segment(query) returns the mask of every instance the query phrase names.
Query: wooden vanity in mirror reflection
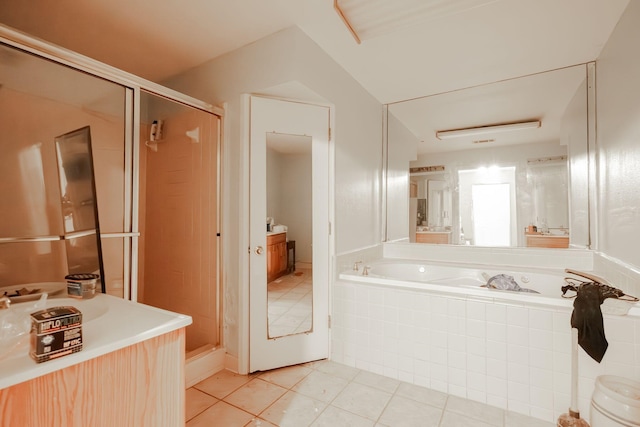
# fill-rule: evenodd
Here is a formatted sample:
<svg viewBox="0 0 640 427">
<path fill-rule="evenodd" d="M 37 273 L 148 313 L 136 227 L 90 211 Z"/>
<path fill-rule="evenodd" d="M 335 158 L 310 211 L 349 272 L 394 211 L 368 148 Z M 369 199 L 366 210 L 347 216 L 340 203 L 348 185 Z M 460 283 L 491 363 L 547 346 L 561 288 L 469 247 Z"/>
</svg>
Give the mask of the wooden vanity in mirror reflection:
<svg viewBox="0 0 640 427">
<path fill-rule="evenodd" d="M 282 232 L 278 233 L 272 232 L 267 232 L 267 282 L 270 282 L 278 278 L 287 273 L 288 258 L 287 241 L 287 232 Z"/>
<path fill-rule="evenodd" d="M 440 232 L 434 231 L 416 231 L 416 243 L 421 243 L 444 244 L 451 244 L 451 232 L 444 231 Z"/>
<path fill-rule="evenodd" d="M 536 232 L 525 232 L 526 240 L 526 247 L 549 248 L 569 248 L 569 235 L 562 235 L 544 234 Z"/>
</svg>

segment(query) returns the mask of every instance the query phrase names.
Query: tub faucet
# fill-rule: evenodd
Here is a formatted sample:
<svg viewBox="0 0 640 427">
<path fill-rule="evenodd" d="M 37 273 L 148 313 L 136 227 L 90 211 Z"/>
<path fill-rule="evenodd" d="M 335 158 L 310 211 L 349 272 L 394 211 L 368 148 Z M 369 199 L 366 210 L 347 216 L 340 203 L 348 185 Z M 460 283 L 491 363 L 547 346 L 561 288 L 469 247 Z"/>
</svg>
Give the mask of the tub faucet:
<svg viewBox="0 0 640 427">
<path fill-rule="evenodd" d="M 368 276 L 369 272 L 368 274 L 370 267 L 371 269 L 371 267 L 367 265 L 363 267 L 363 271 L 362 274 L 364 276 Z"/>
<path fill-rule="evenodd" d="M 362 261 L 355 261 L 353 267 L 353 271 L 359 271 L 359 264 L 362 264 Z"/>
</svg>

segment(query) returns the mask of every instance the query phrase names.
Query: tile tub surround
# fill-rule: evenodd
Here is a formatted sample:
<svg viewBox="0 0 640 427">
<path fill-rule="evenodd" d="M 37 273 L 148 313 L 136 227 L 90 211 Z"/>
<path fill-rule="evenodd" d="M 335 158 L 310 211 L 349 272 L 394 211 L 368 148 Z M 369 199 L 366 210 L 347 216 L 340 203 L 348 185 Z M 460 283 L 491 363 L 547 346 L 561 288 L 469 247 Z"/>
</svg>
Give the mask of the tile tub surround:
<svg viewBox="0 0 640 427">
<path fill-rule="evenodd" d="M 521 305 L 495 304 L 463 298 L 456 302 L 424 292 L 393 289 L 335 280 L 332 290 L 332 359 L 345 364 L 446 392 L 552 422 L 568 410 L 570 395 L 570 324 L 571 308 L 525 307 Z M 381 258 L 411 259 L 434 263 L 439 261 L 510 267 L 541 267 L 558 270 L 568 267 L 585 271 L 592 271 L 631 295 L 640 296 L 640 271 L 597 252 L 579 249 L 483 248 L 476 247 L 421 245 L 394 242 L 338 256 L 336 263 L 337 274 L 351 268 L 354 260 L 372 261 Z M 611 374 L 640 380 L 640 318 L 605 315 L 605 332 L 610 346 L 600 365 L 579 349 L 579 406 L 582 416 L 588 419 L 590 399 L 597 375 Z"/>
<path fill-rule="evenodd" d="M 549 422 L 554 422 L 560 414 L 567 412 L 570 402 L 570 325 L 571 307 L 545 308 L 484 301 L 480 299 L 450 297 L 417 290 L 391 289 L 372 284 L 338 281 L 333 285 L 332 302 L 332 360 L 360 369 Z M 605 331 L 610 346 L 600 365 L 579 349 L 579 406 L 582 416 L 588 419 L 590 399 L 596 376 L 603 374 L 612 374 L 640 380 L 640 321 L 637 317 L 604 315 Z"/>
<path fill-rule="evenodd" d="M 451 427 L 462 426 L 489 427 L 550 427 L 555 424 L 545 422 L 465 399 L 350 367 L 330 361 L 319 361 L 311 363 L 283 368 L 247 376 L 235 374 L 229 371 L 222 371 L 187 390 L 186 407 L 187 427 L 218 425 L 229 427 L 259 426 L 332 427 L 351 426 L 388 427 L 392 426 Z"/>
</svg>

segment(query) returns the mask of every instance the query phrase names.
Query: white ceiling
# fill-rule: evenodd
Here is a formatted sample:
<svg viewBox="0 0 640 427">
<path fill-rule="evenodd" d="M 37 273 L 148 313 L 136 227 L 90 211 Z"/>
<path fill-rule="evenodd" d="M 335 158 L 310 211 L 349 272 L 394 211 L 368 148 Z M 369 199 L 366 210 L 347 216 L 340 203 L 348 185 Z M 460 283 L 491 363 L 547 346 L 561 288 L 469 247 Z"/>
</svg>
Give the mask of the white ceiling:
<svg viewBox="0 0 640 427">
<path fill-rule="evenodd" d="M 334 10 L 332 0 L 153 0 L 2 0 L 0 22 L 156 82 L 181 72 L 289 26 L 297 25 L 383 104 L 591 61 L 597 57 L 629 0 L 498 0 L 470 10 L 436 16 L 398 31 L 356 43 Z M 400 4 L 395 0 L 388 0 L 388 4 Z"/>
<path fill-rule="evenodd" d="M 559 142 L 562 122 L 565 110 L 580 88 L 584 90 L 586 100 L 586 85 L 581 87 L 587 76 L 586 65 L 578 65 L 532 75 L 416 99 L 389 105 L 389 112 L 401 121 L 418 139 L 418 154 L 485 148 L 487 144 L 474 144 L 474 141 L 490 139 L 492 147 L 541 142 Z M 541 127 L 536 129 L 493 133 L 445 140 L 440 140 L 435 136 L 437 131 L 519 122 L 532 120 L 541 120 Z"/>
<path fill-rule="evenodd" d="M 1 0 L 0 22 L 153 81 L 158 82 L 290 26 L 297 25 L 366 89 L 383 104 L 392 104 L 389 110 L 423 142 L 418 149 L 420 153 L 466 148 L 454 143 L 436 145 L 433 135 L 436 130 L 500 123 L 525 119 L 543 119 L 543 126 L 537 133 L 545 140 L 557 139 L 559 125 L 557 121 L 579 83 L 575 79 L 562 90 L 553 82 L 547 97 L 536 91 L 521 94 L 521 101 L 506 100 L 518 91 L 519 79 L 513 80 L 508 90 L 483 85 L 588 62 L 596 59 L 630 0 L 474 0 L 447 0 L 448 13 L 438 13 L 416 21 L 401 30 L 367 38 L 358 44 L 333 8 L 333 0 L 109 0 Z M 426 3 L 434 0 L 357 0 L 364 4 L 393 5 Z M 475 102 L 467 102 L 465 109 L 442 108 L 440 103 L 446 98 L 453 105 L 452 97 L 469 100 L 471 95 Z M 493 106 L 509 104 L 508 111 Z M 464 6 L 472 3 L 479 5 L 470 9 Z"/>
<path fill-rule="evenodd" d="M 273 133 L 267 133 L 266 140 L 267 147 L 276 151 L 282 154 L 310 154 L 312 149 L 311 136 L 286 134 L 271 132 Z"/>
</svg>

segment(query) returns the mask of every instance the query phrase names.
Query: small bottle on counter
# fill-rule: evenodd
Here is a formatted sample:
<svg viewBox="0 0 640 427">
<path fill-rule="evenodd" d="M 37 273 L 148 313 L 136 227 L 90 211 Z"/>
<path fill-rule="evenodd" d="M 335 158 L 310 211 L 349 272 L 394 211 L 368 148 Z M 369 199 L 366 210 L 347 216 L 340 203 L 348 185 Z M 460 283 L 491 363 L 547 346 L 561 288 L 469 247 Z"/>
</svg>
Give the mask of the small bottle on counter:
<svg viewBox="0 0 640 427">
<path fill-rule="evenodd" d="M 69 297 L 83 299 L 89 299 L 94 297 L 96 292 L 97 282 L 100 276 L 96 274 L 88 273 L 78 273 L 65 276 L 67 283 L 67 293 Z"/>
</svg>

